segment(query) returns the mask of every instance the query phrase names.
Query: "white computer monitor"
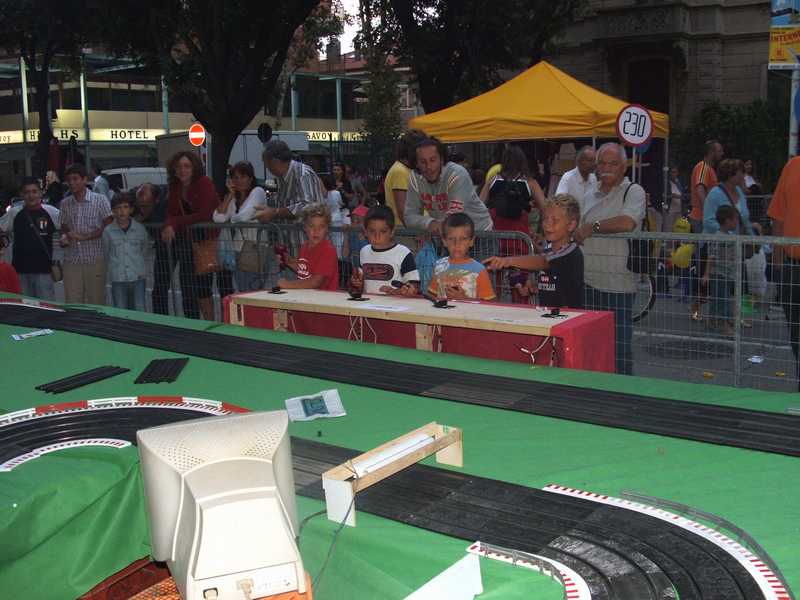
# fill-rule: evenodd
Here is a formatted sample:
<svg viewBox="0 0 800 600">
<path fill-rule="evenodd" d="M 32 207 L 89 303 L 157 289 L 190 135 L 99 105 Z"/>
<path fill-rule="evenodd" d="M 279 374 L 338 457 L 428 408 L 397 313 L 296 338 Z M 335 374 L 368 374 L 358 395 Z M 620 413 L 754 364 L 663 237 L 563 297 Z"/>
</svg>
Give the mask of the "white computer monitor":
<svg viewBox="0 0 800 600">
<path fill-rule="evenodd" d="M 305 594 L 306 582 L 302 561 L 295 540 L 298 530 L 287 411 L 255 412 L 185 421 L 138 431 L 137 436 L 154 560 L 166 561 L 183 600 L 241 600 L 297 590 Z"/>
</svg>

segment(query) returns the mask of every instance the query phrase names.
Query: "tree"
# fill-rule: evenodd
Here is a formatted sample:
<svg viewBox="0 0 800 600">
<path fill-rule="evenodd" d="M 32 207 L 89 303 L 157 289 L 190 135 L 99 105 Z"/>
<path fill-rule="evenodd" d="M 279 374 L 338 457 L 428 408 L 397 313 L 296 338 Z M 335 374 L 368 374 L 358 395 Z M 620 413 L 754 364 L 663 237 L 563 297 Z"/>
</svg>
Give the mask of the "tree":
<svg viewBox="0 0 800 600">
<path fill-rule="evenodd" d="M 366 99 L 363 114 L 363 133 L 372 150 L 372 155 L 381 163 L 386 162 L 393 157 L 394 143 L 402 132 L 403 124 L 399 113 L 400 103 L 399 89 L 400 77 L 390 62 L 390 48 L 375 27 L 374 2 L 370 0 L 361 0 L 359 7 L 360 30 L 356 42 L 358 48 L 365 61 L 369 79 L 363 86 Z"/>
<path fill-rule="evenodd" d="M 427 112 L 436 111 L 485 91 L 502 82 L 501 72 L 531 66 L 539 61 L 548 44 L 569 24 L 586 4 L 586 0 L 459 0 L 364 0 L 373 4 L 373 14 L 380 15 L 378 25 L 382 38 L 392 44 L 392 53 L 410 65 L 419 89 L 420 99 Z"/>
<path fill-rule="evenodd" d="M 50 80 L 49 73 L 57 58 L 63 66 L 77 67 L 82 44 L 92 38 L 96 30 L 97 21 L 92 18 L 93 11 L 90 2 L 77 0 L 62 0 L 55 2 L 44 0 L 0 0 L 0 44 L 9 54 L 22 56 L 25 60 L 31 86 L 35 91 L 35 110 L 38 114 L 39 130 L 36 152 L 39 175 L 43 178 L 47 169 L 48 146 L 52 138 L 48 105 Z"/>
<path fill-rule="evenodd" d="M 109 43 L 119 51 L 158 64 L 167 82 L 171 94 L 187 102 L 196 118 L 205 126 L 211 135 L 212 178 L 220 191 L 224 186 L 228 157 L 237 137 L 261 109 L 279 79 L 296 33 L 301 26 L 317 33 L 320 15 L 331 22 L 330 3 L 322 3 L 318 0 L 276 0 L 266 4 L 259 0 L 128 0 L 109 4 L 106 10 L 110 19 L 122 26 L 113 30 Z M 127 23 L 137 23 L 137 27 L 123 26 Z"/>
</svg>

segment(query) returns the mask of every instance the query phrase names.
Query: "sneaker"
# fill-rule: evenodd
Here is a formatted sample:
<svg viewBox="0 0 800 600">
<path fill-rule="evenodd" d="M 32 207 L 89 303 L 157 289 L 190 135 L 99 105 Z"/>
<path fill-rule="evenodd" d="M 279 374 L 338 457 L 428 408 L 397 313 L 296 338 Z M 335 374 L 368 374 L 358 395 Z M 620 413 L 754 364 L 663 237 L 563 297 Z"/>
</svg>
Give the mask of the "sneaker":
<svg viewBox="0 0 800 600">
<path fill-rule="evenodd" d="M 693 310 L 690 314 L 690 318 L 692 321 L 699 322 L 703 320 L 703 318 L 699 310 L 700 309 L 696 310 Z"/>
</svg>

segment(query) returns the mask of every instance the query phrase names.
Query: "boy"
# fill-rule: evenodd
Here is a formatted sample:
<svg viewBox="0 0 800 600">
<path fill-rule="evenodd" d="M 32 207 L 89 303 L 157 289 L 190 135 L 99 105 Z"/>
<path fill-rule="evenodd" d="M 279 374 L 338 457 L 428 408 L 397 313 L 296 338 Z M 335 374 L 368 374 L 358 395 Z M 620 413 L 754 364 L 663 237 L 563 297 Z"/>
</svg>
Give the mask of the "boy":
<svg viewBox="0 0 800 600">
<path fill-rule="evenodd" d="M 394 241 L 395 218 L 393 212 L 388 207 L 377 207 L 370 209 L 364 220 L 364 227 L 369 244 L 362 248 L 360 254 L 361 270 L 353 273 L 351 288 L 361 289 L 368 294 L 382 293 L 389 295 L 397 295 L 410 296 L 417 295 L 419 288 L 419 276 L 413 254 L 407 247 Z"/>
<path fill-rule="evenodd" d="M 135 204 L 134 198 L 130 193 L 122 192 L 115 195 L 111 201 L 111 210 L 115 220 L 103 230 L 102 237 L 102 245 L 108 266 L 111 285 L 113 305 L 118 308 L 145 311 L 145 288 L 146 268 L 144 258 L 149 241 L 147 230 L 137 221 L 131 218 Z"/>
<path fill-rule="evenodd" d="M 365 236 L 364 227 L 364 220 L 369 211 L 366 206 L 360 205 L 352 210 L 350 217 L 351 221 L 350 226 L 350 231 L 346 233 L 343 246 L 343 258 L 349 261 L 350 265 L 354 267 L 360 264 L 360 255 L 361 249 L 369 244 Z"/>
<path fill-rule="evenodd" d="M 711 319 L 709 326 L 713 329 L 717 329 L 726 336 L 733 335 L 731 303 L 731 298 L 734 293 L 734 282 L 737 269 L 742 267 L 735 262 L 735 243 L 711 242 L 708 246 L 708 256 L 706 270 L 702 280 L 705 285 L 709 286 Z M 715 217 L 720 226 L 720 234 L 735 235 L 739 230 L 739 213 L 732 205 L 723 205 L 718 208 Z"/>
<path fill-rule="evenodd" d="M 559 194 L 545 201 L 544 207 L 543 230 L 548 244 L 543 255 L 531 255 L 500 257 L 491 257 L 483 261 L 490 270 L 513 267 L 530 271 L 538 270 L 538 281 L 539 305 L 549 307 L 561 307 L 582 308 L 584 295 L 584 276 L 583 255 L 578 245 L 571 241 L 572 234 L 578 226 L 580 219 L 580 207 L 578 201 L 568 194 Z"/>
<path fill-rule="evenodd" d="M 337 291 L 339 278 L 337 253 L 335 247 L 327 238 L 328 231 L 331 221 L 331 215 L 327 206 L 320 203 L 311 203 L 305 209 L 303 215 L 303 226 L 308 240 L 301 246 L 298 258 L 286 257 L 286 265 L 297 273 L 297 280 L 291 280 L 284 278 L 278 280 L 278 287 L 289 289 L 319 289 L 333 291 Z"/>
<path fill-rule="evenodd" d="M 429 292 L 438 298 L 494 300 L 496 296 L 484 265 L 468 256 L 474 243 L 475 224 L 466 213 L 453 213 L 446 217 L 442 225 L 442 236 L 449 255 L 436 262 Z"/>
<path fill-rule="evenodd" d="M 101 239 L 103 230 L 112 220 L 109 201 L 106 196 L 92 192 L 87 187 L 87 171 L 81 163 L 74 163 L 65 170 L 65 179 L 70 191 L 69 195 L 62 200 L 60 217 L 62 234 L 60 243 L 64 248 L 63 273 L 65 301 L 71 303 L 105 304 L 106 295 L 106 267 L 104 259 Z"/>
<path fill-rule="evenodd" d="M 55 300 L 54 282 L 51 272 L 53 240 L 54 235 L 60 224 L 60 213 L 58 209 L 42 202 L 42 191 L 37 180 L 31 177 L 27 177 L 22 180 L 21 193 L 24 201 L 22 205 L 12 207 L 0 220 L 0 230 L 13 232 L 13 266 L 19 276 L 22 291 L 24 295 L 47 300 Z"/>
</svg>

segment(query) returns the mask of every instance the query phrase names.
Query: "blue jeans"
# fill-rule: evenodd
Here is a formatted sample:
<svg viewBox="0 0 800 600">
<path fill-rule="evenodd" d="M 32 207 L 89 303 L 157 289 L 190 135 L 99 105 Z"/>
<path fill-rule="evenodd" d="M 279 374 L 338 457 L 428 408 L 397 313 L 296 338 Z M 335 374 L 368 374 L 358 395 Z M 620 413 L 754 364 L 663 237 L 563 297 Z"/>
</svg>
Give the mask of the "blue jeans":
<svg viewBox="0 0 800 600">
<path fill-rule="evenodd" d="M 615 330 L 616 371 L 619 374 L 632 375 L 632 335 L 633 331 L 632 316 L 632 309 L 635 293 L 619 293 L 600 291 L 586 284 L 585 289 L 585 303 L 584 308 L 588 310 L 599 310 L 614 312 Z"/>
<path fill-rule="evenodd" d="M 111 287 L 113 306 L 119 308 L 145 312 L 145 278 L 130 282 L 112 282 Z"/>
<path fill-rule="evenodd" d="M 55 300 L 54 282 L 50 273 L 20 273 L 19 276 L 22 293 L 23 295 L 50 301 Z"/>
<path fill-rule="evenodd" d="M 735 285 L 734 281 L 725 278 L 717 277 L 712 273 L 709 279 L 710 309 L 711 317 L 717 319 L 726 321 L 732 319 L 732 298 L 734 293 Z"/>
</svg>

